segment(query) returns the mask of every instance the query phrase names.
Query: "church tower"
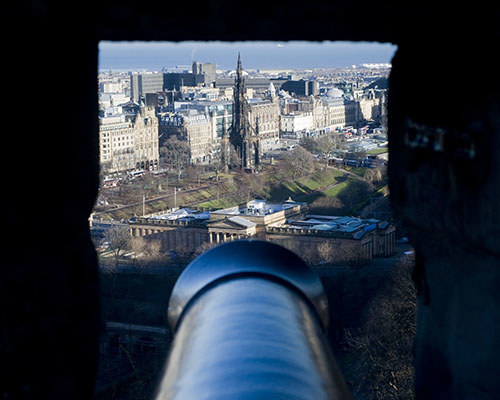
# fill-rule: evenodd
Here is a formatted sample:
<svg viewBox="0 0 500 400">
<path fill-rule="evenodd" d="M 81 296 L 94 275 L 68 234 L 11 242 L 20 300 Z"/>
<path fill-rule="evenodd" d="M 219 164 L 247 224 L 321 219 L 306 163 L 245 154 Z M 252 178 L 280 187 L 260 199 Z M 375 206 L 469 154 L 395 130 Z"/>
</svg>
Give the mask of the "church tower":
<svg viewBox="0 0 500 400">
<path fill-rule="evenodd" d="M 249 117 L 250 107 L 245 96 L 245 84 L 243 76 L 243 71 L 240 54 L 238 54 L 238 59 L 236 73 L 235 84 L 233 92 L 233 122 L 230 137 L 230 141 L 236 150 L 241 160 L 241 168 L 253 168 L 259 164 L 259 160 L 260 144 L 256 132 L 251 126 Z"/>
</svg>

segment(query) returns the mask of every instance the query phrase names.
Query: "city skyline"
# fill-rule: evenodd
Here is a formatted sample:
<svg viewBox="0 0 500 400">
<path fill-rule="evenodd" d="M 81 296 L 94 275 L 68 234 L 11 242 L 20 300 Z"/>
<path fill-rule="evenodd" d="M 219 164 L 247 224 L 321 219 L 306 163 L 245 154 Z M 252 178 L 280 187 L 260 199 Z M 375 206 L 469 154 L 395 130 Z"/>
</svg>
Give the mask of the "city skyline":
<svg viewBox="0 0 500 400">
<path fill-rule="evenodd" d="M 343 68 L 366 63 L 390 63 L 397 46 L 387 43 L 365 42 L 304 42 L 300 41 L 286 42 L 181 42 L 113 42 L 101 41 L 99 45 L 99 70 L 158 70 L 180 66 L 189 67 L 193 61 L 208 62 L 216 63 L 219 69 L 234 69 L 238 53 L 241 53 L 242 60 L 246 69 L 286 69 Z"/>
</svg>

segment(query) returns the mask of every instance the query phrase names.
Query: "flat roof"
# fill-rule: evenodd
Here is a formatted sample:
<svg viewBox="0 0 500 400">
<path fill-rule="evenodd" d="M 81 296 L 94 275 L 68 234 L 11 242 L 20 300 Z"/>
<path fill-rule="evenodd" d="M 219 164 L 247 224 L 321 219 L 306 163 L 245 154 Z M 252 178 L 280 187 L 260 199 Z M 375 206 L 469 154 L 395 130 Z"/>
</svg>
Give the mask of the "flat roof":
<svg viewBox="0 0 500 400">
<path fill-rule="evenodd" d="M 303 220 L 293 220 L 288 222 L 286 227 L 293 229 L 303 229 L 325 231 L 340 232 L 352 234 L 356 238 L 361 238 L 368 232 L 372 231 L 378 228 L 385 229 L 390 224 L 387 222 L 378 220 L 373 218 L 367 219 L 361 219 L 356 217 L 340 216 L 308 215 Z"/>
<path fill-rule="evenodd" d="M 265 200 L 252 200 L 243 205 L 241 205 L 219 210 L 213 211 L 214 214 L 236 215 L 263 216 L 271 214 L 291 208 L 299 205 L 303 205 L 303 203 L 294 202 L 289 200 L 283 203 L 269 203 Z"/>
<path fill-rule="evenodd" d="M 228 220 L 237 224 L 241 226 L 248 227 L 246 228 L 256 226 L 256 224 L 255 223 L 248 220 L 239 216 L 234 216 L 229 218 L 228 219 Z"/>
<path fill-rule="evenodd" d="M 210 215 L 208 211 L 204 211 L 202 212 L 197 210 L 193 210 L 186 208 L 181 209 L 177 210 L 163 214 L 155 215 L 147 217 L 151 219 L 172 220 L 194 220 L 192 219 L 201 220 L 208 220 Z"/>
</svg>

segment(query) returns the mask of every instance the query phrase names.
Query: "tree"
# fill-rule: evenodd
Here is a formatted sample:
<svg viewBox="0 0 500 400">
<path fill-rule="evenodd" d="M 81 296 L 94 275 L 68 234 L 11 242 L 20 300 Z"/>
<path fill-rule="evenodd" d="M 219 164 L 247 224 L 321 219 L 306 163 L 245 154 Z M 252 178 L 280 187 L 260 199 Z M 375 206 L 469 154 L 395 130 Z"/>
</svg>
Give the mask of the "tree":
<svg viewBox="0 0 500 400">
<path fill-rule="evenodd" d="M 235 171 L 241 169 L 241 159 L 234 145 L 229 144 L 225 152 L 223 149 L 217 153 L 211 164 L 211 165 L 216 171 L 221 172 L 221 171 L 226 172 L 230 169 Z"/>
<path fill-rule="evenodd" d="M 375 183 L 380 182 L 383 178 L 381 169 L 379 168 L 369 168 L 365 171 L 364 175 L 364 179 L 370 182 Z"/>
<path fill-rule="evenodd" d="M 324 158 L 325 162 L 325 169 L 328 164 L 328 155 L 337 150 L 341 150 L 345 148 L 340 139 L 338 133 L 332 133 L 321 136 L 316 139 L 308 137 L 305 137 L 300 140 L 300 145 L 313 154 L 318 153 Z"/>
<path fill-rule="evenodd" d="M 335 250 L 334 258 L 336 262 L 346 264 L 354 270 L 359 271 L 368 261 L 357 244 L 346 242 L 339 244 Z"/>
<path fill-rule="evenodd" d="M 347 212 L 351 212 L 354 207 L 367 200 L 369 195 L 373 189 L 373 185 L 367 181 L 363 181 L 359 179 L 349 179 L 349 183 L 344 189 L 339 192 L 337 196 L 344 205 Z"/>
<path fill-rule="evenodd" d="M 337 134 L 330 134 L 322 136 L 318 139 L 317 144 L 318 149 L 325 161 L 325 169 L 327 168 L 329 155 L 336 150 L 338 150 L 342 147 L 338 138 Z"/>
<path fill-rule="evenodd" d="M 296 179 L 297 177 L 312 173 L 316 166 L 316 162 L 312 154 L 301 146 L 297 146 L 297 148 L 292 151 L 288 151 L 284 155 L 280 166 L 282 170 L 287 171 L 291 174 L 293 179 Z"/>
<path fill-rule="evenodd" d="M 169 258 L 166 253 L 162 249 L 162 244 L 160 240 L 150 239 L 145 239 L 140 236 L 131 238 L 130 243 L 130 248 L 134 253 L 134 262 L 136 266 L 141 268 L 145 271 L 150 264 L 156 264 L 164 262 L 167 262 Z"/>
<path fill-rule="evenodd" d="M 254 174 L 249 174 L 242 171 L 235 176 L 235 182 L 240 189 L 240 193 L 242 194 L 246 193 L 246 201 L 248 201 L 252 198 L 265 196 L 265 184 L 264 179 L 262 175 Z"/>
<path fill-rule="evenodd" d="M 321 196 L 316 198 L 313 202 L 309 204 L 309 208 L 310 212 L 314 214 L 337 215 L 343 215 L 344 205 L 341 200 L 337 197 L 331 196 Z"/>
<path fill-rule="evenodd" d="M 162 244 L 160 240 L 147 240 L 147 245 L 145 249 L 145 255 L 148 261 L 159 261 L 163 259 L 164 258 L 164 254 L 162 251 Z"/>
<path fill-rule="evenodd" d="M 160 148 L 160 156 L 162 161 L 162 165 L 167 168 L 173 168 L 177 173 L 178 181 L 179 181 L 183 170 L 190 164 L 190 150 L 189 145 L 186 141 L 177 139 L 177 136 L 171 136 L 166 140 Z"/>
<path fill-rule="evenodd" d="M 299 144 L 308 151 L 313 154 L 319 152 L 318 143 L 314 138 L 310 137 L 304 137 L 300 139 Z"/>
<path fill-rule="evenodd" d="M 131 237 L 129 227 L 125 225 L 117 225 L 112 227 L 104 234 L 105 241 L 107 241 L 109 245 L 110 250 L 112 250 L 114 256 L 115 266 L 118 266 L 118 262 L 124 250 L 128 248 Z"/>
<path fill-rule="evenodd" d="M 401 259 L 388 276 L 386 285 L 372 301 L 365 312 L 364 321 L 362 328 L 356 331 L 350 330 L 345 331 L 346 343 L 345 350 L 352 354 L 345 371 L 346 379 L 350 382 L 355 397 L 373 400 L 379 400 L 413 399 L 413 380 L 414 372 L 413 365 L 412 348 L 416 330 L 415 320 L 416 306 L 416 290 L 411 277 L 412 270 L 414 266 L 414 259 L 406 257 Z"/>
<path fill-rule="evenodd" d="M 134 253 L 134 259 L 136 262 L 141 258 L 144 253 L 146 246 L 146 242 L 142 236 L 138 236 L 136 237 L 132 237 L 130 240 L 129 244 L 130 248 Z"/>
<path fill-rule="evenodd" d="M 333 247 L 330 242 L 325 241 L 323 242 L 318 244 L 317 247 L 317 252 L 322 262 L 329 264 L 333 261 Z"/>
<path fill-rule="evenodd" d="M 185 175 L 189 181 L 199 184 L 200 182 L 202 172 L 202 168 L 203 167 L 198 164 L 194 165 L 190 165 L 186 167 L 185 171 Z"/>
<path fill-rule="evenodd" d="M 204 242 L 195 250 L 194 255 L 197 256 L 202 254 L 209 250 L 217 245 L 217 243 L 213 242 L 205 241 L 207 242 Z"/>
</svg>

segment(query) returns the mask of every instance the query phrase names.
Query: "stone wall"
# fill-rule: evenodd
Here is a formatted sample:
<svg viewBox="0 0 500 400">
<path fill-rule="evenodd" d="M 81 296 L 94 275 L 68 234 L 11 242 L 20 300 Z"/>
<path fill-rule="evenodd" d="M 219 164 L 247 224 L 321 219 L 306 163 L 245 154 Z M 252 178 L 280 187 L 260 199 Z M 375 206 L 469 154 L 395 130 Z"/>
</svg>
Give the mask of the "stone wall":
<svg viewBox="0 0 500 400">
<path fill-rule="evenodd" d="M 372 234 L 362 240 L 354 240 L 331 237 L 327 238 L 315 235 L 310 235 L 267 233 L 267 240 L 280 245 L 296 253 L 307 262 L 311 264 L 332 263 L 346 264 L 352 261 L 361 262 L 370 261 L 373 257 L 374 242 Z"/>
<path fill-rule="evenodd" d="M 178 253 L 187 254 L 195 253 L 201 245 L 209 241 L 208 231 L 205 227 L 199 226 L 193 226 L 187 223 L 173 223 L 173 221 L 168 221 L 168 223 L 149 225 L 131 225 L 131 232 L 132 236 L 141 236 L 147 238 L 147 240 L 157 240 L 161 242 L 163 252 L 174 251 Z"/>
</svg>

